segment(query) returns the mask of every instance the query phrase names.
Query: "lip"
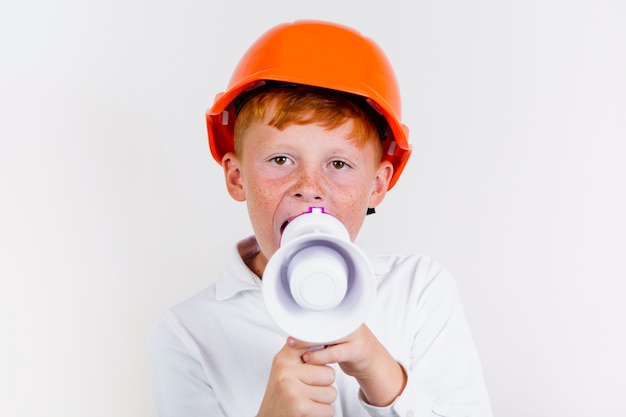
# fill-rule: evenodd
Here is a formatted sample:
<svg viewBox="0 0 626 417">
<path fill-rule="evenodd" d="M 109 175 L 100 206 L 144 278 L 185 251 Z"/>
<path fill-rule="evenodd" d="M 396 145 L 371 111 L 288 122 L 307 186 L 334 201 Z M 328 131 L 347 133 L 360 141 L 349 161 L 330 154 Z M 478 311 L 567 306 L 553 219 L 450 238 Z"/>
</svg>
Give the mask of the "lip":
<svg viewBox="0 0 626 417">
<path fill-rule="evenodd" d="M 288 225 L 294 219 L 307 212 L 308 211 L 304 211 L 299 214 L 289 217 L 281 224 L 280 229 L 280 235 L 282 236 L 284 232 L 284 231 Z"/>
<path fill-rule="evenodd" d="M 280 227 L 280 235 L 282 236 L 283 233 L 286 227 L 293 218 L 291 219 L 285 220 Z"/>
</svg>

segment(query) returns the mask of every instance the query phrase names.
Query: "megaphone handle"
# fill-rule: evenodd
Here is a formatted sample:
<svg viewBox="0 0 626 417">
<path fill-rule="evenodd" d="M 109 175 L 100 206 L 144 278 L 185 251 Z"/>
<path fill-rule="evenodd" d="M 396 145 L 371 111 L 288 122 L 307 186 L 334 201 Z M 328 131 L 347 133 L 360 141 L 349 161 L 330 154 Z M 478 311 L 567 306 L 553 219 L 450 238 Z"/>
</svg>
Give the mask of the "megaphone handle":
<svg viewBox="0 0 626 417">
<path fill-rule="evenodd" d="M 315 346 L 311 346 L 308 350 L 310 352 L 321 350 L 326 348 L 328 346 L 324 345 L 319 345 Z"/>
</svg>

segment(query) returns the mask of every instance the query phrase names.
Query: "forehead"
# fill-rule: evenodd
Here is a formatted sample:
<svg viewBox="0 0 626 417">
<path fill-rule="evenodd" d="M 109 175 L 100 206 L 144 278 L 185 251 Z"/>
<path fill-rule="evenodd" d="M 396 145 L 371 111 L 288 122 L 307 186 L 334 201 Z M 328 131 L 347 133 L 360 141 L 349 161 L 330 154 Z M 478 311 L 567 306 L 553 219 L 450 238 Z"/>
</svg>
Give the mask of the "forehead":
<svg viewBox="0 0 626 417">
<path fill-rule="evenodd" d="M 379 137 L 379 132 L 377 127 L 365 111 L 350 98 L 337 92 L 301 87 L 286 87 L 266 90 L 246 99 L 246 103 L 241 106 L 235 122 L 235 149 L 242 135 L 252 124 L 260 122 L 281 130 L 293 124 L 299 125 L 316 124 L 330 131 L 348 123 L 352 126 L 351 137 L 363 146 L 372 136 Z"/>
</svg>

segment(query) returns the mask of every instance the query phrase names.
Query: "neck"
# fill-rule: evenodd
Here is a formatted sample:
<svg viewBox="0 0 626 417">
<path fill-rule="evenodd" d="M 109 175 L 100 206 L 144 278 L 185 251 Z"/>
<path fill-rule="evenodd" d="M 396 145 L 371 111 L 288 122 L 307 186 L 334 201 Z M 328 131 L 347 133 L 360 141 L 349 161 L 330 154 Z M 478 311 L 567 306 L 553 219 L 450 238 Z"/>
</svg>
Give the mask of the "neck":
<svg viewBox="0 0 626 417">
<path fill-rule="evenodd" d="M 266 266 L 268 261 L 264 255 L 259 251 L 253 256 L 249 258 L 244 260 L 249 269 L 254 273 L 261 279 Z"/>
</svg>

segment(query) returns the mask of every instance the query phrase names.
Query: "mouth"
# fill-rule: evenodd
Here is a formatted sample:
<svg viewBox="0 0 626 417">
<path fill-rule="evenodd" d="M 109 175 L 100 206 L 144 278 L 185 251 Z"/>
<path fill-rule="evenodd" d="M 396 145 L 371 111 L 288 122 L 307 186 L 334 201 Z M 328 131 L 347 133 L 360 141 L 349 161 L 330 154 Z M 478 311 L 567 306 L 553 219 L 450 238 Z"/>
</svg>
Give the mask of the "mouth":
<svg viewBox="0 0 626 417">
<path fill-rule="evenodd" d="M 309 207 L 309 209 L 302 212 L 285 220 L 281 225 L 280 228 L 280 235 L 282 236 L 285 230 L 289 223 L 290 223 L 296 218 L 302 215 L 307 213 L 311 213 L 316 209 L 320 209 L 322 213 L 325 213 L 325 209 L 322 207 Z"/>
<path fill-rule="evenodd" d="M 280 229 L 280 231 L 281 237 L 283 233 L 288 224 L 289 224 L 290 220 L 286 220 L 281 226 Z"/>
<path fill-rule="evenodd" d="M 292 216 L 288 218 L 281 224 L 280 228 L 280 232 L 281 236 L 283 235 L 284 231 L 288 225 L 290 223 L 296 218 L 302 215 L 303 214 L 310 212 L 310 208 L 309 210 L 304 211 L 296 215 Z"/>
</svg>

